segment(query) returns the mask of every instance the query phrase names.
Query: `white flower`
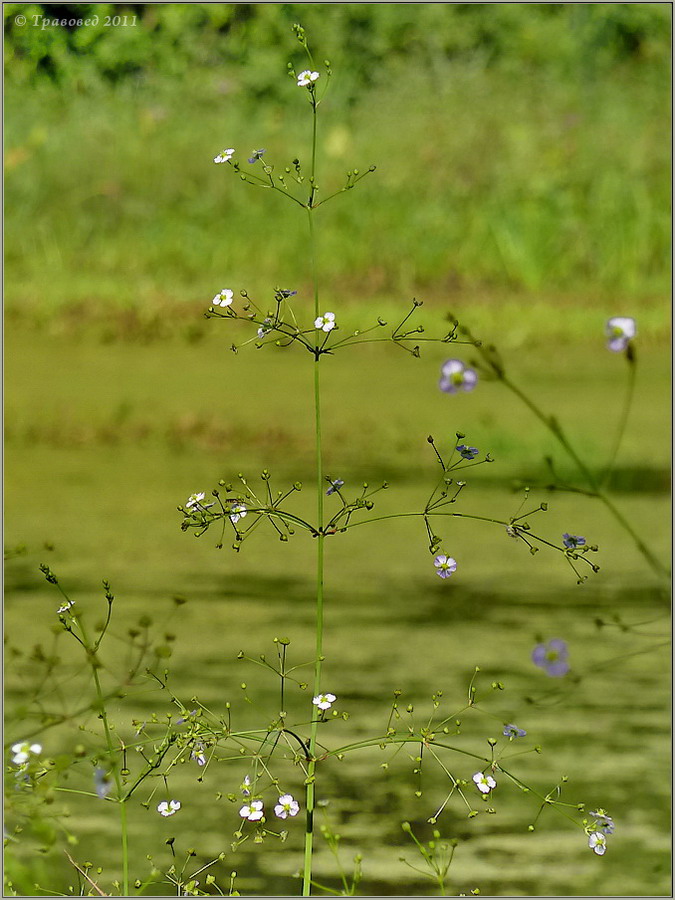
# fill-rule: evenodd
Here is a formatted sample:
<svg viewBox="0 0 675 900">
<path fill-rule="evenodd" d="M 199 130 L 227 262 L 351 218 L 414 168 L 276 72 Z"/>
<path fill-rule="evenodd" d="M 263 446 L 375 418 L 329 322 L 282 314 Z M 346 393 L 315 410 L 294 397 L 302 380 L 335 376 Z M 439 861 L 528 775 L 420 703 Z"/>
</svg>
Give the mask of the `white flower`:
<svg viewBox="0 0 675 900">
<path fill-rule="evenodd" d="M 251 783 L 250 776 L 246 775 L 241 786 L 242 793 L 244 797 L 250 796 L 250 789 Z"/>
<path fill-rule="evenodd" d="M 59 607 L 57 611 L 59 615 L 69 611 L 72 606 L 73 606 L 75 601 L 71 600 L 67 600 Z"/>
<path fill-rule="evenodd" d="M 233 147 L 228 149 L 224 150 L 214 158 L 214 163 L 218 164 L 228 162 L 231 158 L 235 151 Z"/>
<path fill-rule="evenodd" d="M 309 70 L 305 70 L 298 75 L 297 80 L 297 86 L 310 86 L 320 77 L 318 72 L 316 72 Z"/>
<path fill-rule="evenodd" d="M 217 306 L 227 307 L 231 305 L 233 300 L 233 291 L 228 289 L 223 289 L 213 297 L 212 305 Z"/>
<path fill-rule="evenodd" d="M 482 772 L 478 772 L 473 775 L 473 780 L 481 793 L 488 794 L 492 789 L 496 787 L 496 782 L 493 777 Z"/>
<path fill-rule="evenodd" d="M 202 502 L 205 498 L 205 492 L 200 492 L 198 493 L 193 493 L 188 499 L 185 504 L 185 509 L 188 510 L 192 509 L 193 507 L 199 510 L 204 511 L 212 507 L 215 503 L 210 503 L 206 504 Z"/>
<path fill-rule="evenodd" d="M 316 329 L 320 329 L 327 333 L 335 327 L 335 314 L 331 312 L 327 312 L 322 316 L 317 317 L 314 324 Z"/>
<path fill-rule="evenodd" d="M 12 760 L 15 765 L 23 765 L 28 762 L 31 754 L 37 755 L 41 753 L 43 747 L 39 744 L 30 744 L 27 742 L 21 742 L 11 746 L 11 751 L 13 755 Z"/>
<path fill-rule="evenodd" d="M 606 324 L 606 333 L 608 337 L 608 349 L 615 352 L 620 352 L 624 350 L 629 342 L 636 334 L 636 324 L 634 319 L 629 317 L 615 317 L 608 320 Z"/>
<path fill-rule="evenodd" d="M 229 517 L 232 523 L 235 524 L 241 519 L 247 515 L 247 510 L 245 506 L 241 504 L 232 507 L 230 511 L 230 515 Z"/>
<path fill-rule="evenodd" d="M 606 836 L 600 832 L 592 832 L 589 836 L 588 846 L 598 855 L 603 855 L 606 851 Z"/>
<path fill-rule="evenodd" d="M 337 699 L 335 695 L 331 693 L 323 693 L 314 697 L 312 702 L 321 710 L 328 710 Z"/>
<path fill-rule="evenodd" d="M 249 804 L 242 806 L 239 812 L 241 817 L 250 821 L 258 821 L 263 818 L 264 813 L 263 810 L 263 801 L 259 800 L 253 800 Z"/>
<path fill-rule="evenodd" d="M 278 803 L 275 807 L 274 811 L 277 816 L 282 819 L 286 819 L 289 815 L 293 818 L 300 811 L 299 803 L 294 799 L 292 795 L 288 794 L 280 796 Z"/>
<path fill-rule="evenodd" d="M 162 816 L 167 817 L 174 815 L 181 807 L 181 802 L 174 800 L 167 801 L 163 801 L 158 804 L 157 810 Z"/>
</svg>

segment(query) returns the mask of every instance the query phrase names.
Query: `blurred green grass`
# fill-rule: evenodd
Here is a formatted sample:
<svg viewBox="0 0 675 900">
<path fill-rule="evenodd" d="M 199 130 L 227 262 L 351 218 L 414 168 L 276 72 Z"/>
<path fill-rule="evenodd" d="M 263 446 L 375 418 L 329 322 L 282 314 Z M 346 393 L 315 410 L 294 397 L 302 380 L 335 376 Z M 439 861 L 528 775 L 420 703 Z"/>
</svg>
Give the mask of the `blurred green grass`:
<svg viewBox="0 0 675 900">
<path fill-rule="evenodd" d="M 321 113 L 319 183 L 324 196 L 342 185 L 345 171 L 377 164 L 378 171 L 318 213 L 319 263 L 326 302 L 356 307 L 418 294 L 434 302 L 481 296 L 493 307 L 515 296 L 525 311 L 536 297 L 550 305 L 577 306 L 628 303 L 640 314 L 658 309 L 663 329 L 670 272 L 670 169 L 669 78 L 660 60 L 639 59 L 565 72 L 508 58 L 489 66 L 477 55 L 459 60 L 436 58 L 428 67 L 392 60 L 376 80 L 350 99 L 351 82 L 338 71 Z M 309 124 L 305 99 L 282 69 L 264 74 L 279 81 L 278 94 L 256 97 L 216 69 L 198 68 L 182 77 L 98 82 L 81 91 L 42 79 L 29 83 L 9 77 L 6 84 L 6 307 L 38 319 L 68 308 L 84 319 L 110 308 L 172 313 L 183 304 L 207 301 L 223 283 L 261 296 L 275 283 L 308 289 L 305 224 L 302 214 L 281 198 L 241 184 L 227 166 L 214 166 L 211 158 L 225 146 L 235 146 L 243 164 L 252 147 L 266 147 L 266 158 L 279 171 L 295 157 L 308 161 Z"/>
</svg>

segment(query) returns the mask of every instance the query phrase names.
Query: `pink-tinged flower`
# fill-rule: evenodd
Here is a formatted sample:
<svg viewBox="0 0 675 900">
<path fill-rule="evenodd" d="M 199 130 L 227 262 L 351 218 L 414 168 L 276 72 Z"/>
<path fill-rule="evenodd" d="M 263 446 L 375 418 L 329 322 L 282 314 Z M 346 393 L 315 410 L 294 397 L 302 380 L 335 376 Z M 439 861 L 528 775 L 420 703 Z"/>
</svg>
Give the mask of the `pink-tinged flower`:
<svg viewBox="0 0 675 900">
<path fill-rule="evenodd" d="M 606 332 L 608 339 L 608 349 L 614 352 L 620 352 L 627 348 L 628 343 L 637 333 L 635 320 L 630 317 L 612 317 L 606 324 Z"/>
<path fill-rule="evenodd" d="M 289 816 L 293 817 L 298 814 L 300 807 L 298 802 L 294 799 L 292 795 L 288 794 L 281 796 L 274 810 L 278 818 L 285 819 Z"/>
<path fill-rule="evenodd" d="M 455 560 L 445 555 L 438 555 L 434 560 L 434 565 L 437 569 L 437 574 L 444 579 L 449 577 L 456 571 L 457 565 Z"/>
<path fill-rule="evenodd" d="M 552 639 L 546 644 L 540 644 L 535 647 L 532 653 L 532 661 L 538 666 L 544 669 L 549 676 L 556 677 L 564 676 L 569 671 L 570 667 L 568 661 L 568 647 L 566 641 L 559 639 Z"/>
<path fill-rule="evenodd" d="M 262 800 L 254 800 L 240 808 L 239 814 L 241 817 L 250 821 L 258 821 L 262 819 L 264 815 L 263 807 L 264 805 Z"/>
<path fill-rule="evenodd" d="M 487 794 L 496 787 L 496 781 L 492 776 L 482 772 L 478 772 L 473 775 L 473 780 L 480 792 L 484 794 Z"/>
<path fill-rule="evenodd" d="M 476 385 L 478 380 L 478 376 L 475 370 L 467 367 L 460 360 L 454 359 L 449 359 L 443 365 L 441 369 L 441 377 L 439 381 L 439 386 L 442 391 L 452 394 L 456 393 L 461 390 L 466 391 L 472 390 Z"/>
</svg>

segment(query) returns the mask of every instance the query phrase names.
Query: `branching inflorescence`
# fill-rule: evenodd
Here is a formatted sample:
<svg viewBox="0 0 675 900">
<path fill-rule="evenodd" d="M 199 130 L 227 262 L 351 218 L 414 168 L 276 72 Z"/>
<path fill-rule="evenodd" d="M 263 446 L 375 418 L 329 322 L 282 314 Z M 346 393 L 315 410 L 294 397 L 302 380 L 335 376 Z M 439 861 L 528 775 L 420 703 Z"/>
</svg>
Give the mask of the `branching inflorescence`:
<svg viewBox="0 0 675 900">
<path fill-rule="evenodd" d="M 294 822 L 305 821 L 301 871 L 303 896 L 323 887 L 313 875 L 314 837 L 320 830 L 339 868 L 343 894 L 353 894 L 362 878 L 360 854 L 348 876 L 339 857 L 339 838 L 327 818 L 318 824 L 317 782 L 322 768 L 355 752 L 381 754 L 383 769 L 407 754 L 414 796 L 433 795 L 426 824 L 435 826 L 451 802 L 472 818 L 497 812 L 497 800 L 514 789 L 534 797 L 538 810 L 528 827 L 532 832 L 543 810 L 555 808 L 585 832 L 592 852 L 603 856 L 615 822 L 602 808 L 584 815 L 584 805 L 563 800 L 564 776 L 547 793 L 526 783 L 511 766 L 520 755 L 542 752 L 540 747 L 528 745 L 526 730 L 512 722 L 491 722 L 492 734 L 480 742 L 465 732 L 465 719 L 480 714 L 497 719 L 485 706 L 488 693 L 505 689 L 500 681 L 478 687 L 479 668 L 472 673 L 465 698 L 451 705 L 437 689 L 423 714 L 398 689 L 371 737 L 341 741 L 339 728 L 351 714 L 337 684 L 323 684 L 325 540 L 365 525 L 403 518 L 416 520 L 433 562 L 428 571 L 447 583 L 459 565 L 438 533 L 448 518 L 469 519 L 489 526 L 534 554 L 540 549 L 560 554 L 582 583 L 585 566 L 597 573 L 593 558 L 598 546 L 569 531 L 554 540 L 532 529 L 531 521 L 547 510 L 547 503 L 531 503 L 527 487 L 520 506 L 511 516 L 493 517 L 456 510 L 465 497 L 469 470 L 493 463 L 491 454 L 473 446 L 461 430 L 449 441 L 426 437 L 438 472 L 427 496 L 411 510 L 383 515 L 375 507 L 388 482 L 351 486 L 345 473 L 325 471 L 321 423 L 321 372 L 327 358 L 360 343 L 389 342 L 418 358 L 424 343 L 466 345 L 477 357 L 466 362 L 453 356 L 443 363 L 437 388 L 449 396 L 474 390 L 482 377 L 498 381 L 520 398 L 552 433 L 583 476 L 584 487 L 568 485 L 555 478 L 548 488 L 571 490 L 600 499 L 626 529 L 655 569 L 659 565 L 610 499 L 605 488 L 627 420 L 626 407 L 605 473 L 598 477 L 576 451 L 555 418 L 546 415 L 508 376 L 497 348 L 480 341 L 452 316 L 435 337 L 413 319 L 422 303 L 417 298 L 393 329 L 380 317 L 372 325 L 343 334 L 340 314 L 321 305 L 316 256 L 315 209 L 351 190 L 376 168 L 349 170 L 343 187 L 323 198 L 317 176 L 317 120 L 332 75 L 329 62 L 319 72 L 300 25 L 293 28 L 310 66 L 297 73 L 291 64 L 288 69 L 311 112 L 311 151 L 306 165 L 297 157 L 280 170 L 261 147 L 241 161 L 231 146 L 213 158 L 247 185 L 275 191 L 306 215 L 313 296 L 308 304 L 295 289 L 275 287 L 269 304 L 230 287 L 219 290 L 204 313 L 208 319 L 224 320 L 245 332 L 231 347 L 301 348 L 313 369 L 315 442 L 315 513 L 310 517 L 293 504 L 302 482 L 277 489 L 267 468 L 254 480 L 243 473 L 209 491 L 196 491 L 179 508 L 182 529 L 198 537 L 215 528 L 218 548 L 229 542 L 236 551 L 264 525 L 283 543 L 300 531 L 313 538 L 316 560 L 315 642 L 313 659 L 291 664 L 288 637 L 275 637 L 275 656 L 238 654 L 238 658 L 265 670 L 278 684 L 278 704 L 264 712 L 261 724 L 252 729 L 229 699 L 217 711 L 173 688 L 168 674 L 159 664 L 170 652 L 156 647 L 154 665 L 144 663 L 150 644 L 146 622 L 131 633 L 134 655 L 126 677 L 116 682 L 101 662 L 102 644 L 109 630 L 114 597 L 105 581 L 106 617 L 94 639 L 86 629 L 78 607 L 46 565 L 41 572 L 62 594 L 57 614 L 62 630 L 77 642 L 90 672 L 93 694 L 78 712 L 97 713 L 103 745 L 88 763 L 89 785 L 81 791 L 59 785 L 56 790 L 83 794 L 118 806 L 122 847 L 122 894 L 129 895 L 130 883 L 126 810 L 131 799 L 164 818 L 180 817 L 189 801 L 172 795 L 168 782 L 177 765 L 188 764 L 201 783 L 215 764 L 229 763 L 236 776 L 217 797 L 231 802 L 235 825 L 230 846 L 232 853 L 249 839 L 258 844 L 269 837 L 285 841 Z M 140 677 L 166 697 L 171 712 L 133 723 L 133 736 L 123 740 L 110 723 L 109 702 Z M 174 861 L 169 869 L 135 885 L 139 891 L 161 878 L 181 895 L 235 894 L 235 871 L 224 891 L 208 870 L 225 861 L 224 853 L 194 869 L 190 849 L 180 865 L 172 838 L 169 844 Z M 55 769 L 43 761 L 43 745 L 32 738 L 63 719 L 48 720 L 40 707 L 41 727 L 10 744 L 12 770 L 22 795 L 55 779 Z M 439 830 L 425 843 L 407 822 L 402 825 L 421 857 L 423 869 L 444 894 L 456 842 L 443 840 Z M 567 642 L 557 637 L 535 646 L 531 661 L 553 678 L 564 677 L 570 669 Z M 631 369 L 629 399 L 634 378 L 634 320 L 617 316 L 606 326 L 609 350 L 624 353 Z M 69 860 L 91 889 L 102 892 L 88 870 Z M 247 683 L 239 685 L 249 703 Z"/>
</svg>

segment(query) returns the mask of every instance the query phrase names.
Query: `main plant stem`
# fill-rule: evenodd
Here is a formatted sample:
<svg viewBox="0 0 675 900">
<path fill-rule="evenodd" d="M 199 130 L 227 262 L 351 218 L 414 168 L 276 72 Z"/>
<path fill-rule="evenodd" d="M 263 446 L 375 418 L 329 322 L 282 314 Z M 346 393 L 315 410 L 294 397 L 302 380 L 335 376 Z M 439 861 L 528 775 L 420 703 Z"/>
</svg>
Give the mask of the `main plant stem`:
<svg viewBox="0 0 675 900">
<path fill-rule="evenodd" d="M 316 622 L 314 678 L 313 697 L 320 693 L 323 654 L 324 550 L 324 484 L 322 450 L 321 417 L 320 365 L 321 355 L 317 354 L 314 363 L 314 392 L 317 516 L 316 596 Z M 304 855 L 302 896 L 310 896 L 312 884 L 312 859 L 314 828 L 316 762 L 316 746 L 320 711 L 312 706 L 312 720 L 309 745 L 309 757 L 306 784 L 306 823 Z M 311 191 L 308 207 L 309 232 L 314 298 L 314 314 L 316 319 L 319 315 L 319 295 L 315 236 L 312 205 L 314 193 L 316 161 L 317 131 L 317 104 L 313 104 Z"/>
</svg>

